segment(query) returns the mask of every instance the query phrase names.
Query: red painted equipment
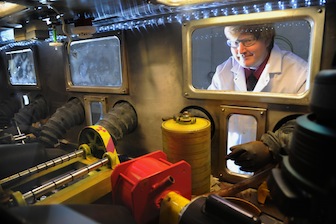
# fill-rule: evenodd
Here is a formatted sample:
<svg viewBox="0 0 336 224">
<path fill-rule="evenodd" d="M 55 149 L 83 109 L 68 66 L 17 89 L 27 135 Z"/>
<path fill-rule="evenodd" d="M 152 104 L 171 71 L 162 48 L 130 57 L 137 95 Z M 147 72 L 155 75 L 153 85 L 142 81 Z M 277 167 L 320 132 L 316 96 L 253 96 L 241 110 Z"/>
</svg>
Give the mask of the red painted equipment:
<svg viewBox="0 0 336 224">
<path fill-rule="evenodd" d="M 143 156 L 120 164 L 116 166 L 111 175 L 113 200 L 114 199 L 114 203 L 123 205 L 129 208 L 132 212 L 135 219 L 138 224 L 143 223 L 158 223 L 160 208 L 160 203 L 166 194 L 173 191 L 188 199 L 191 199 L 191 167 L 186 161 L 180 161 L 174 164 L 167 161 L 167 158 L 165 153 L 161 151 L 157 151 Z"/>
</svg>

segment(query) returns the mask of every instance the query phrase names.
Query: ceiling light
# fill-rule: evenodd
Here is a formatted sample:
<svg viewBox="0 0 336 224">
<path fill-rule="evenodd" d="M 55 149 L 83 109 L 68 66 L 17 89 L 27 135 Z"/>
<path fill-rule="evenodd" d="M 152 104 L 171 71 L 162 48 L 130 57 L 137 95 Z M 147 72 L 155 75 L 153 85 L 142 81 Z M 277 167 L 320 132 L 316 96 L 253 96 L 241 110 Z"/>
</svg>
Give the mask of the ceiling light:
<svg viewBox="0 0 336 224">
<path fill-rule="evenodd" d="M 181 6 L 189 5 L 200 4 L 212 2 L 216 2 L 216 0 L 151 0 L 150 3 L 157 4 L 164 4 L 164 5 L 176 7 Z"/>
<path fill-rule="evenodd" d="M 18 4 L 10 3 L 2 1 L 0 1 L 0 18 L 2 18 L 12 14 L 20 11 L 26 9 L 26 7 Z"/>
</svg>

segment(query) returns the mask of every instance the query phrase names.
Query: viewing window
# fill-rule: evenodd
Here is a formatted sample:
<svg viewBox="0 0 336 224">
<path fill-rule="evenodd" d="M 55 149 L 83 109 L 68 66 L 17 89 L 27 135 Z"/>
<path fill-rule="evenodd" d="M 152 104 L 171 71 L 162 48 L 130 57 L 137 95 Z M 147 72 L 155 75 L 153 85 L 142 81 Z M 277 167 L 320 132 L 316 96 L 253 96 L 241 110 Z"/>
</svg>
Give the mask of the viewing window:
<svg viewBox="0 0 336 224">
<path fill-rule="evenodd" d="M 107 104 L 106 106 L 107 97 L 103 96 L 85 96 L 84 99 L 84 106 L 85 110 L 86 120 L 87 125 L 95 125 L 102 117 L 103 119 L 104 114 L 107 113 Z"/>
<path fill-rule="evenodd" d="M 103 107 L 101 102 L 91 102 L 90 106 L 91 110 L 91 122 L 92 124 L 96 124 L 103 116 Z"/>
<path fill-rule="evenodd" d="M 253 173 L 241 171 L 239 166 L 234 164 L 233 160 L 225 159 L 225 156 L 231 152 L 230 148 L 233 146 L 257 140 L 261 140 L 260 139 L 263 133 L 265 133 L 266 119 L 266 114 L 267 110 L 263 108 L 242 107 L 222 105 L 221 107 L 220 122 L 220 135 L 219 158 L 219 170 L 222 175 L 226 180 L 234 182 L 238 181 L 252 174 Z"/>
<path fill-rule="evenodd" d="M 68 79 L 68 89 L 73 91 L 96 92 L 104 92 L 127 93 L 127 81 L 123 64 L 124 62 L 120 39 L 118 36 L 110 36 L 101 38 L 73 41 L 70 46 L 69 60 L 70 64 L 70 73 Z"/>
<path fill-rule="evenodd" d="M 221 64 L 232 55 L 230 49 L 227 45 L 227 39 L 224 33 L 224 27 L 214 26 L 216 27 L 208 27 L 195 30 L 192 36 L 192 79 L 192 86 L 197 89 L 207 89 L 210 85 L 217 66 Z M 295 54 L 307 62 L 309 59 L 310 39 L 311 27 L 309 22 L 305 20 L 300 20 L 294 21 L 277 22 L 272 24 L 276 35 L 274 41 L 276 46 L 278 46 L 281 50 L 285 50 Z M 251 26 L 259 27 L 258 24 L 252 24 Z M 227 90 L 234 90 L 234 88 L 230 89 L 229 86 Z M 300 32 L 300 37 L 296 34 Z"/>
<path fill-rule="evenodd" d="M 320 57 L 322 50 L 324 19 L 324 9 L 308 8 L 291 9 L 268 12 L 245 14 L 204 19 L 185 22 L 182 29 L 184 74 L 184 82 L 183 89 L 185 97 L 192 98 L 230 100 L 258 101 L 262 98 L 263 102 L 294 104 L 307 104 L 314 77 L 319 72 Z M 258 68 L 264 66 L 258 75 L 259 80 L 253 90 L 247 89 L 245 69 L 258 73 Z"/>
<path fill-rule="evenodd" d="M 37 86 L 38 82 L 35 68 L 35 64 L 34 55 L 32 49 L 22 49 L 18 50 L 15 50 L 6 52 L 7 61 L 8 69 L 8 77 L 9 83 L 13 86 Z"/>
<path fill-rule="evenodd" d="M 25 95 L 22 95 L 23 103 L 23 105 L 29 105 L 30 103 L 29 96 L 27 94 L 23 94 Z"/>
<path fill-rule="evenodd" d="M 228 127 L 227 146 L 227 154 L 231 153 L 230 148 L 230 147 L 248 142 L 257 140 L 257 121 L 254 116 L 249 115 L 233 114 L 228 119 L 228 124 L 227 122 Z M 245 172 L 241 171 L 237 165 L 235 165 L 233 160 L 228 160 L 227 163 L 227 168 L 232 172 L 243 174 L 250 174 Z"/>
</svg>

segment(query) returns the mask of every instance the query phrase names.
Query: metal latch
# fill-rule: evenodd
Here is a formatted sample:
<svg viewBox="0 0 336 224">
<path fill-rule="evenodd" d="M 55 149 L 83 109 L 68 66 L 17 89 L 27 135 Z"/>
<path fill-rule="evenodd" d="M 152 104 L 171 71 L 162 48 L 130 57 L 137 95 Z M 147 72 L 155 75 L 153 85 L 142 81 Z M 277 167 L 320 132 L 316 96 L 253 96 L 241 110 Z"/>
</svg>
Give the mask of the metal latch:
<svg viewBox="0 0 336 224">
<path fill-rule="evenodd" d="M 191 115 L 188 111 L 184 111 L 180 116 L 174 116 L 174 119 L 177 123 L 182 124 L 192 124 L 196 123 L 196 118 Z"/>
</svg>

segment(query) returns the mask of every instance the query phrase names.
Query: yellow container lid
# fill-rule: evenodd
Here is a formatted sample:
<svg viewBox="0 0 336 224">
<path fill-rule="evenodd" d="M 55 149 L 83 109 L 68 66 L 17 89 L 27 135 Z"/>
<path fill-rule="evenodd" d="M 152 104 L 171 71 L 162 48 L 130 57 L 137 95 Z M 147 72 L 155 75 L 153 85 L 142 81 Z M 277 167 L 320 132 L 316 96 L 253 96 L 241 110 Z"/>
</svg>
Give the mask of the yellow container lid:
<svg viewBox="0 0 336 224">
<path fill-rule="evenodd" d="M 210 121 L 206 120 L 208 119 L 200 118 L 195 118 L 195 122 L 194 123 L 190 123 L 186 122 L 187 123 L 182 123 L 173 119 L 168 120 L 162 123 L 162 128 L 163 128 L 168 131 L 180 132 L 184 133 L 193 132 L 201 130 L 203 130 L 208 127 L 210 127 Z"/>
</svg>

